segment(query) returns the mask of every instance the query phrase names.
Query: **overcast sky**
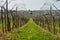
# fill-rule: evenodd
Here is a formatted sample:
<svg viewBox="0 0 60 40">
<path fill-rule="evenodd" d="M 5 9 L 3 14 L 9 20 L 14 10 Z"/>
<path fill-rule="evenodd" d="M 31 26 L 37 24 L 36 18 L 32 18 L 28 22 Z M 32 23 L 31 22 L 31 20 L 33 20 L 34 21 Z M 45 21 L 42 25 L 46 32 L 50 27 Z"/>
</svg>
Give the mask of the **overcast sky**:
<svg viewBox="0 0 60 40">
<path fill-rule="evenodd" d="M 22 10 L 27 9 L 27 10 L 31 9 L 29 10 L 40 10 L 40 7 L 41 9 L 41 10 L 45 10 L 49 9 L 50 5 L 46 5 L 42 8 L 41 7 L 42 7 L 45 2 L 49 4 L 53 4 L 54 3 L 57 8 L 60 9 L 60 1 L 55 2 L 57 1 L 55 0 L 14 0 L 16 1 L 12 1 L 9 5 L 9 9 L 10 9 L 15 5 L 13 4 L 18 4 L 15 6 L 19 6 L 19 8 L 17 9 Z M 5 1 L 5 0 L 4 1 L 4 2 L 0 4 L 2 5 Z M 53 9 L 55 9 L 54 6 Z M 11 0 L 9 0 L 9 1 L 10 1 Z M 14 8 L 15 10 L 15 7 Z"/>
</svg>

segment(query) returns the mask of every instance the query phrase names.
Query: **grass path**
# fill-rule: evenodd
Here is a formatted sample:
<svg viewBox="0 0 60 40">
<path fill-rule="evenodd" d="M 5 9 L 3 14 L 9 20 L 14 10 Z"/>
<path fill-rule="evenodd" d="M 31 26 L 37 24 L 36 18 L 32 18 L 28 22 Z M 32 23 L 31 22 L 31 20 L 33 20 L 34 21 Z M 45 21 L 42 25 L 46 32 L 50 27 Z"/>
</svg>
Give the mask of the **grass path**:
<svg viewBox="0 0 60 40">
<path fill-rule="evenodd" d="M 32 17 L 27 24 L 28 25 L 24 25 L 26 26 L 20 29 L 21 30 L 16 30 L 13 32 L 12 33 L 10 37 L 9 36 L 9 40 L 60 40 L 60 38 L 56 37 L 45 31 L 44 31 L 33 22 Z"/>
</svg>

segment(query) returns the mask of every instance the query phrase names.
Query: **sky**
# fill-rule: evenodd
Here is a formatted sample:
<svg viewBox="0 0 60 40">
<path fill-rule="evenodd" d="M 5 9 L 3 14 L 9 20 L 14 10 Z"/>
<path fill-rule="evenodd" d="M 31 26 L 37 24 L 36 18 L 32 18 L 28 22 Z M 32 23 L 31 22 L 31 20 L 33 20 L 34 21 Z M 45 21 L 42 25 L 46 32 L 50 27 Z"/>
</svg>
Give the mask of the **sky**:
<svg viewBox="0 0 60 40">
<path fill-rule="evenodd" d="M 15 5 L 14 9 L 15 9 L 17 5 L 18 9 L 19 10 L 30 10 L 28 9 L 33 10 L 49 10 L 50 5 L 53 4 L 59 9 L 60 9 L 60 1 L 52 0 L 15 0 L 10 3 L 9 4 L 9 9 L 10 9 Z M 6 0 L 3 0 L 4 2 L 3 1 L 0 5 L 2 5 Z M 43 4 L 46 3 L 48 4 L 46 5 Z M 56 9 L 54 7 L 51 8 Z M 10 0 L 8 0 L 8 1 L 12 1 Z M 42 8 L 43 5 L 45 6 L 43 7 Z M 1 1 L 1 0 L 0 0 L 0 1 Z"/>
</svg>

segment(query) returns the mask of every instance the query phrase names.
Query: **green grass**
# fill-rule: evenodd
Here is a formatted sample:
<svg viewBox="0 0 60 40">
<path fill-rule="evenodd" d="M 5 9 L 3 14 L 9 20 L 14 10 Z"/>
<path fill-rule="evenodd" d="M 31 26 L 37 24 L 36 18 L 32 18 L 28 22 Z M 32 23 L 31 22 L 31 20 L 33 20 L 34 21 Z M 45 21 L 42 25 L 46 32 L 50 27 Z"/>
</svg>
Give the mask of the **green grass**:
<svg viewBox="0 0 60 40">
<path fill-rule="evenodd" d="M 32 18 L 31 18 L 28 23 L 24 28 L 17 30 L 16 30 L 13 32 L 11 34 L 9 38 L 9 40 L 60 40 L 60 38 L 54 36 L 47 32 L 46 32 L 39 27 L 33 22 Z"/>
</svg>

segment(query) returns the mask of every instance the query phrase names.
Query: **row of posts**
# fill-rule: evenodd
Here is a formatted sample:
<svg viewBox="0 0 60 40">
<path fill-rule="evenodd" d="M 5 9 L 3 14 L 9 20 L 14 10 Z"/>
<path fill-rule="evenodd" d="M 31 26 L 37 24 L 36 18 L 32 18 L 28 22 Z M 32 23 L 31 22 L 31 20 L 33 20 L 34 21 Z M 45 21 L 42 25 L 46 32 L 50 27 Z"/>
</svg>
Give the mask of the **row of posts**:
<svg viewBox="0 0 60 40">
<path fill-rule="evenodd" d="M 2 7 L 1 5 L 1 16 L 2 28 L 3 32 L 7 31 L 11 31 L 10 21 L 8 8 L 8 0 L 6 0 L 6 10 L 3 5 Z M 13 15 L 12 12 L 13 13 L 11 9 L 11 12 L 10 12 L 12 17 L 13 17 L 14 20 L 13 21 L 15 20 Z M 16 9 L 16 13 L 15 16 L 17 13 L 17 6 Z M 16 19 L 16 21 L 17 21 L 17 20 Z M 5 25 L 5 26 L 4 27 L 4 25 Z"/>
</svg>

